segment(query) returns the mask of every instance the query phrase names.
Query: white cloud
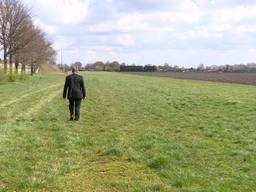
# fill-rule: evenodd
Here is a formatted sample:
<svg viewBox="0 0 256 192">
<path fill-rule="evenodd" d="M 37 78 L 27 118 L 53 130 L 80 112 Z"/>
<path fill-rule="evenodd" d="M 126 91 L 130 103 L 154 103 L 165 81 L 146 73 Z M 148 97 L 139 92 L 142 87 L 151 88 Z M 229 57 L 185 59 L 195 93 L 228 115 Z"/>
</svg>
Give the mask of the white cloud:
<svg viewBox="0 0 256 192">
<path fill-rule="evenodd" d="M 252 19 L 256 19 L 256 5 L 251 5 L 249 6 L 240 6 L 225 8 L 219 10 L 214 13 L 213 14 L 213 23 L 217 23 L 228 24 L 236 23 L 240 22 L 244 20 Z"/>
<path fill-rule="evenodd" d="M 36 24 L 46 31 L 55 42 L 55 48 L 68 50 L 66 58 L 70 63 L 76 60 L 86 61 L 101 60 L 109 60 L 113 59 L 130 62 L 137 62 L 140 64 L 169 62 L 173 64 L 189 64 L 193 65 L 201 63 L 220 64 L 245 61 L 247 56 L 250 61 L 255 58 L 254 54 L 256 49 L 256 37 L 252 34 L 256 32 L 256 3 L 248 0 L 163 0 L 156 1 L 152 0 L 38 0 L 24 0 L 28 3 L 33 1 L 33 10 L 36 20 Z M 237 54 L 233 57 L 232 58 L 232 54 Z"/>
<path fill-rule="evenodd" d="M 146 22 L 145 19 L 142 14 L 134 14 L 128 15 L 124 14 L 120 14 L 118 19 L 117 20 L 113 20 L 105 23 L 100 23 L 95 25 L 89 26 L 89 31 L 94 32 L 113 32 L 117 31 L 124 32 L 128 32 L 144 30 L 148 27 Z"/>
<path fill-rule="evenodd" d="M 209 31 L 209 30 L 205 28 L 201 28 L 201 29 L 194 31 L 189 31 L 186 33 L 189 39 L 190 38 L 202 38 L 215 39 L 219 39 L 223 38 L 223 33 Z"/>
<path fill-rule="evenodd" d="M 117 41 L 120 45 L 127 46 L 134 46 L 136 43 L 136 41 L 134 37 L 130 35 L 120 35 L 117 37 Z"/>
<path fill-rule="evenodd" d="M 60 35 L 59 35 L 55 37 L 54 42 L 54 48 L 58 50 L 63 49 L 67 49 L 67 50 L 71 48 L 72 46 L 73 48 L 74 43 L 74 39 L 72 37 L 68 37 Z"/>
<path fill-rule="evenodd" d="M 62 24 L 77 24 L 83 22 L 88 14 L 88 10 L 90 2 L 90 0 L 54 0 L 56 1 L 48 0 L 36 0 L 36 3 L 39 9 L 44 12 L 44 14 L 47 18 L 55 23 Z"/>
<path fill-rule="evenodd" d="M 203 15 L 203 13 L 198 10 L 190 10 L 186 11 L 179 11 L 163 12 L 152 15 L 151 16 L 150 18 L 155 18 L 163 22 L 167 22 L 176 23 L 180 22 L 185 23 L 195 23 L 199 22 L 200 19 Z"/>
<path fill-rule="evenodd" d="M 54 25 L 48 25 L 42 22 L 41 20 L 37 19 L 34 21 L 35 25 L 36 25 L 42 29 L 42 30 L 48 34 L 54 34 L 58 32 L 58 27 Z"/>
<path fill-rule="evenodd" d="M 246 35 L 247 33 L 256 32 L 256 23 L 254 22 L 256 19 L 256 4 L 253 4 L 249 6 L 244 6 L 240 5 L 240 6 L 227 7 L 221 8 L 217 10 L 210 10 L 206 16 L 208 21 L 206 25 L 201 25 L 195 33 L 198 35 L 206 36 L 204 35 L 211 36 L 214 38 L 221 38 L 226 34 L 227 36 L 227 33 L 231 39 L 232 35 L 232 34 L 237 35 Z"/>
</svg>

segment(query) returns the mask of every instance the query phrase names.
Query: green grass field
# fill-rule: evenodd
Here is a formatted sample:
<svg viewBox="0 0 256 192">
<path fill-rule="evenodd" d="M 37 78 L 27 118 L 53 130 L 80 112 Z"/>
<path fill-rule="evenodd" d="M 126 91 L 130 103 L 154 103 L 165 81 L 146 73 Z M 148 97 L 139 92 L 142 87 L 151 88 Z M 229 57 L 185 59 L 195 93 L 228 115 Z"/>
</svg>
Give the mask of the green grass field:
<svg viewBox="0 0 256 192">
<path fill-rule="evenodd" d="M 134 76 L 115 73 L 85 73 L 88 98 L 83 104 L 81 110 L 82 116 L 80 122 L 69 122 L 67 102 L 62 100 L 62 89 L 65 76 L 37 76 L 22 82 L 0 84 L 0 191 L 67 191 L 124 192 L 128 191 L 145 192 L 155 191 L 186 192 L 224 192 L 235 191 L 245 192 L 256 191 L 256 87 L 250 86 L 212 83 L 208 82 L 177 80 L 165 78 Z"/>
</svg>

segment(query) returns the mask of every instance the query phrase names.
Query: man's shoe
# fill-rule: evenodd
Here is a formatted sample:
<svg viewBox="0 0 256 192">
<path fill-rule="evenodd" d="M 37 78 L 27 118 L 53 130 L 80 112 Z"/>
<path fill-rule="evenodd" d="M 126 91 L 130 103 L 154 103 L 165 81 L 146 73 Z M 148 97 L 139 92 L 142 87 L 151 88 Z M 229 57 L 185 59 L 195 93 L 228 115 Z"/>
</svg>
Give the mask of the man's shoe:
<svg viewBox="0 0 256 192">
<path fill-rule="evenodd" d="M 78 121 L 79 121 L 79 118 L 76 118 L 73 120 Z"/>
<path fill-rule="evenodd" d="M 75 119 L 72 117 L 70 117 L 70 121 L 73 121 Z"/>
</svg>

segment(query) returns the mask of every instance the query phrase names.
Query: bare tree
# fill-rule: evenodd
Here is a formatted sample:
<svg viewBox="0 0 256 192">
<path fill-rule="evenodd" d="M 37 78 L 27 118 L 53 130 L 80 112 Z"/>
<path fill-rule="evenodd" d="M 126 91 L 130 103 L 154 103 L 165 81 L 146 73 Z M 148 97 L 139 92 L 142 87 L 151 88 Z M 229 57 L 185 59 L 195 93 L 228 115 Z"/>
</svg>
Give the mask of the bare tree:
<svg viewBox="0 0 256 192">
<path fill-rule="evenodd" d="M 0 0 L 0 45 L 3 51 L 4 65 L 4 69 L 7 73 L 8 58 L 9 60 L 10 71 L 12 74 L 13 66 L 13 61 L 15 61 L 15 69 L 18 73 L 18 67 L 19 63 L 22 63 L 22 71 L 25 72 L 26 65 L 30 65 L 31 69 L 31 74 L 33 74 L 40 65 L 45 62 L 54 62 L 55 60 L 56 53 L 52 47 L 52 43 L 47 40 L 46 36 L 43 31 L 34 25 L 30 12 L 21 0 Z"/>
<path fill-rule="evenodd" d="M 22 63 L 22 71 L 25 72 L 25 65 L 29 63 L 28 59 L 29 57 L 31 61 L 32 54 L 35 50 L 35 44 L 38 40 L 39 37 L 42 36 L 42 32 L 43 33 L 40 29 L 36 28 L 32 23 L 30 25 L 26 25 L 26 28 L 24 28 L 24 33 L 21 33 L 20 37 L 17 40 L 15 44 L 11 44 L 13 45 L 11 50 L 10 53 L 15 60 L 15 68 L 17 72 L 18 70 L 18 64 L 21 63 Z"/>
<path fill-rule="evenodd" d="M 22 70 L 26 69 L 25 68 L 25 63 L 29 65 L 30 66 L 31 74 L 32 75 L 38 70 L 41 64 L 47 63 L 47 62 L 52 64 L 55 60 L 56 54 L 55 50 L 52 48 L 52 44 L 49 40 L 48 41 L 44 32 L 38 28 L 34 27 L 32 31 L 27 35 L 29 36 L 33 36 L 33 41 L 29 41 L 23 48 L 18 50 L 15 55 L 16 60 L 21 62 L 22 64 Z"/>
<path fill-rule="evenodd" d="M 0 0 L 0 44 L 2 45 L 4 60 L 4 68 L 7 72 L 7 68 L 8 56 L 9 58 L 10 70 L 12 73 L 13 56 L 17 51 L 18 50 L 25 46 L 31 39 L 24 39 L 24 34 L 28 33 L 28 30 L 30 30 L 32 24 L 32 20 L 29 11 L 20 0 Z"/>
</svg>

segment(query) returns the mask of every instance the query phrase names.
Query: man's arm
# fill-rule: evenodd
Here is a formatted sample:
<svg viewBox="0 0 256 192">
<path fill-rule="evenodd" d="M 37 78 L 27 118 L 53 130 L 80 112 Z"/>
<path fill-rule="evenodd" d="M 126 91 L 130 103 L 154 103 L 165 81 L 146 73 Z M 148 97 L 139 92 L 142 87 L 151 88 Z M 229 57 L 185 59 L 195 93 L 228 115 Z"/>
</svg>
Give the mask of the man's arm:
<svg viewBox="0 0 256 192">
<path fill-rule="evenodd" d="M 63 91 L 63 98 L 65 99 L 67 95 L 67 90 L 69 86 L 68 85 L 68 79 L 66 76 L 66 78 Z"/>
<path fill-rule="evenodd" d="M 87 98 L 86 97 L 86 90 L 84 80 L 82 76 L 81 85 L 83 95 L 83 99 Z"/>
</svg>

